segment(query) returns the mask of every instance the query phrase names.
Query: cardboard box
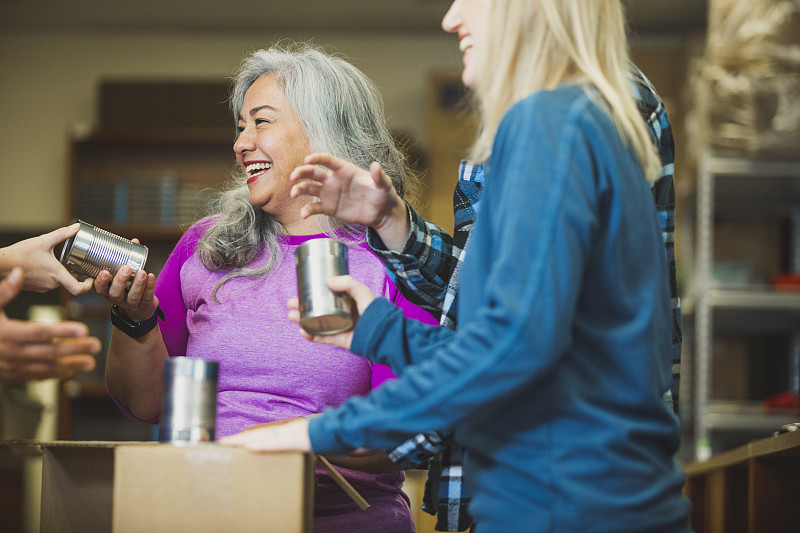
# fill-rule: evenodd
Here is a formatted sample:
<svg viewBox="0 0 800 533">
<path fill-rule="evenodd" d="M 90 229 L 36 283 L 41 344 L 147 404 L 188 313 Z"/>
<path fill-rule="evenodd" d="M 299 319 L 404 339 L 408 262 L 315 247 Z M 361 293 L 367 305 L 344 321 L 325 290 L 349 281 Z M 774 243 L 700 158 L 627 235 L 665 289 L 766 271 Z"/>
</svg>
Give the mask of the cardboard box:
<svg viewBox="0 0 800 533">
<path fill-rule="evenodd" d="M 179 446 L 149 442 L 100 442 L 58 441 L 42 444 L 43 472 L 41 532 L 112 533 L 148 532 L 153 533 L 248 531 L 285 533 L 292 532 L 311 532 L 313 515 L 314 455 L 298 453 L 254 454 L 242 449 L 210 444 Z"/>
</svg>

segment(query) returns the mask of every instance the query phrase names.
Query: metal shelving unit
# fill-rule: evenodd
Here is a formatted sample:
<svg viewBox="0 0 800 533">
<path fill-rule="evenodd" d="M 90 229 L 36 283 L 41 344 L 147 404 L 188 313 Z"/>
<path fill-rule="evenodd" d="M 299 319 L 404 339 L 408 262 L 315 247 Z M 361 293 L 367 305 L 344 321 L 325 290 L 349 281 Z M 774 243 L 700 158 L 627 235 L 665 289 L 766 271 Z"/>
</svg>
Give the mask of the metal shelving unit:
<svg viewBox="0 0 800 533">
<path fill-rule="evenodd" d="M 787 371 L 789 389 L 797 393 L 800 377 L 800 292 L 780 292 L 768 284 L 728 287 L 717 282 L 713 277 L 715 220 L 720 215 L 748 220 L 787 220 L 791 234 L 788 253 L 791 271 L 800 272 L 800 162 L 771 161 L 708 153 L 701 158 L 698 171 L 694 287 L 691 295 L 694 316 L 693 379 L 691 386 L 695 457 L 702 460 L 710 453 L 719 453 L 748 440 L 767 436 L 784 424 L 800 420 L 800 412 L 763 408 L 760 399 L 746 398 L 735 401 L 713 398 L 711 383 L 714 367 L 713 349 L 720 331 L 732 331 L 739 335 L 779 334 L 788 338 Z M 760 250 L 759 253 L 781 253 L 780 250 Z"/>
</svg>

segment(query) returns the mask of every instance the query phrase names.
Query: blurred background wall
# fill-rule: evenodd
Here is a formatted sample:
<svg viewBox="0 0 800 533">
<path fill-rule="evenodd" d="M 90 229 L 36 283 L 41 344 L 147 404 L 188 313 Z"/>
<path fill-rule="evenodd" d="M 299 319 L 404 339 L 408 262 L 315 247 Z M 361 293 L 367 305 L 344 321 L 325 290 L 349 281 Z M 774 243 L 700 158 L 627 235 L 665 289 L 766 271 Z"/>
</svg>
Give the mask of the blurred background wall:
<svg viewBox="0 0 800 533">
<path fill-rule="evenodd" d="M 136 3 L 110 3 L 97 0 L 56 1 L 2 0 L 0 8 L 0 228 L 34 233 L 58 226 L 69 219 L 65 201 L 68 166 L 67 147 L 70 134 L 89 131 L 97 124 L 97 85 L 104 79 L 222 79 L 231 75 L 246 52 L 268 46 L 278 38 L 311 39 L 346 56 L 376 82 L 383 94 L 391 128 L 410 137 L 420 151 L 430 144 L 426 112 L 427 85 L 434 74 L 460 72 L 460 58 L 456 38 L 441 31 L 439 22 L 450 4 L 449 0 L 415 0 L 330 2 L 326 0 L 243 0 L 199 4 L 175 0 L 160 2 L 146 8 Z M 636 38 L 648 48 L 666 49 L 680 61 L 669 69 L 683 72 L 683 55 L 688 36 L 705 27 L 705 0 L 678 0 L 668 3 L 651 0 L 628 0 Z M 657 69 L 642 65 L 648 75 L 659 77 Z M 678 96 L 665 95 L 677 104 Z"/>
<path fill-rule="evenodd" d="M 172 32 L 65 32 L 4 30 L 0 35 L 0 177 L 3 185 L 0 195 L 0 227 L 6 229 L 45 230 L 65 223 L 68 136 L 89 130 L 96 124 L 98 83 L 103 79 L 220 79 L 230 77 L 243 57 L 251 50 L 267 47 L 279 37 L 308 40 L 309 34 L 267 32 L 239 34 Z M 423 144 L 427 142 L 425 124 L 425 84 L 429 73 L 458 70 L 460 59 L 455 39 L 440 32 L 421 35 L 399 35 L 313 34 L 313 41 L 331 48 L 348 57 L 380 87 L 393 129 L 406 132 Z"/>
</svg>

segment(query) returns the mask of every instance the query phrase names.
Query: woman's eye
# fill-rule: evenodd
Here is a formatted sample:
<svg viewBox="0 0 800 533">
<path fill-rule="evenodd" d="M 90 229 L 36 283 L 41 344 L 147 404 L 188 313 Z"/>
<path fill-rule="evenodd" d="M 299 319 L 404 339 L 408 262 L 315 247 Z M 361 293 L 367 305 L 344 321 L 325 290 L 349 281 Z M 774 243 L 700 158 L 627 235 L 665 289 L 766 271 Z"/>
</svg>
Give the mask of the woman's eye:
<svg viewBox="0 0 800 533">
<path fill-rule="evenodd" d="M 269 124 L 271 123 L 271 121 L 266 119 L 261 118 L 259 119 L 255 119 L 255 123 L 256 125 Z"/>
</svg>

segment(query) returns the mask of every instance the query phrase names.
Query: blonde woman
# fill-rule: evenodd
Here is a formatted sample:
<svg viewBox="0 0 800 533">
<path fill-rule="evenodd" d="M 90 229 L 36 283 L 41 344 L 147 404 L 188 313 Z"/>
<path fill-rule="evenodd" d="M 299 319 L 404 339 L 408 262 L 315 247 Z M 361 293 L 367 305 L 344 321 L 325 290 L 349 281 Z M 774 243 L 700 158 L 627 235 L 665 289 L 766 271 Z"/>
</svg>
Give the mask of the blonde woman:
<svg viewBox="0 0 800 533">
<path fill-rule="evenodd" d="M 658 177 L 659 161 L 630 89 L 623 14 L 620 0 L 455 0 L 442 23 L 444 28 L 459 35 L 464 56 L 463 81 L 477 92 L 485 125 L 473 149 L 473 159 L 488 162 L 485 186 L 459 280 L 458 324 L 455 330 L 412 325 L 386 302 L 349 278 L 332 278 L 328 284 L 355 297 L 361 316 L 353 332 L 314 341 L 335 342 L 371 360 L 392 365 L 402 378 L 311 420 L 240 434 L 224 441 L 259 451 L 296 449 L 338 454 L 358 449 L 386 449 L 419 432 L 451 427 L 456 441 L 465 447 L 464 479 L 473 496 L 469 509 L 479 532 L 561 531 L 654 532 L 689 532 L 688 503 L 680 493 L 685 478 L 674 458 L 680 436 L 678 419 L 662 397 L 671 380 L 671 316 L 667 268 L 649 184 Z M 335 171 L 341 162 L 320 155 L 305 162 L 328 164 Z M 372 177 L 378 185 L 385 177 L 373 166 Z M 321 175 L 319 194 L 328 184 Z"/>
</svg>

